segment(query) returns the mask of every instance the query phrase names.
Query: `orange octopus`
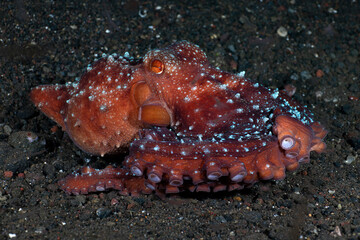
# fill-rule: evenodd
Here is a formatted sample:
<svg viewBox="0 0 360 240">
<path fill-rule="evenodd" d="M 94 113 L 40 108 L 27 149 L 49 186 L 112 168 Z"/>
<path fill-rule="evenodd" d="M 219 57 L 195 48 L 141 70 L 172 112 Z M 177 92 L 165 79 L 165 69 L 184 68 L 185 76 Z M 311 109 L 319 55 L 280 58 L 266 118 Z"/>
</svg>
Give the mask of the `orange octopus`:
<svg viewBox="0 0 360 240">
<path fill-rule="evenodd" d="M 80 81 L 63 85 L 49 85 L 39 86 L 31 90 L 31 99 L 40 110 L 60 125 L 78 147 L 90 154 L 96 155 L 115 154 L 124 148 L 129 148 L 129 154 L 123 162 L 121 167 L 108 167 L 102 170 L 85 167 L 79 172 L 72 174 L 59 182 L 62 189 L 70 194 L 81 194 L 113 188 L 118 190 L 123 194 L 149 193 L 153 191 L 160 193 L 176 193 L 182 190 L 214 192 L 225 190 L 229 191 L 249 186 L 261 179 L 267 180 L 271 179 L 278 180 L 285 178 L 285 170 L 293 171 L 299 167 L 299 163 L 308 162 L 311 151 L 323 152 L 326 146 L 323 140 L 327 132 L 320 124 L 314 121 L 311 113 L 288 96 L 285 91 L 271 90 L 249 80 L 238 74 L 232 74 L 215 68 L 210 65 L 205 54 L 198 46 L 182 40 L 162 49 L 149 51 L 142 59 L 119 56 L 115 54 L 102 58 L 89 67 Z"/>
</svg>

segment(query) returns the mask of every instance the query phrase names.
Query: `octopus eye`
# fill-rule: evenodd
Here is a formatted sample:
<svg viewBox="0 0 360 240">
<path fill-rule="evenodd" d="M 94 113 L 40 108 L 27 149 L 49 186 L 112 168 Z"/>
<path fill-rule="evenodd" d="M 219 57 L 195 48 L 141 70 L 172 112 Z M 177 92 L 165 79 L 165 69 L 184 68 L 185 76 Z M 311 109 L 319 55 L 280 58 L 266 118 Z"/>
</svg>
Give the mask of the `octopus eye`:
<svg viewBox="0 0 360 240">
<path fill-rule="evenodd" d="M 150 66 L 150 70 L 155 73 L 157 74 L 161 74 L 164 71 L 165 67 L 165 66 L 162 61 L 161 61 L 157 59 L 156 59 L 152 61 Z"/>
</svg>

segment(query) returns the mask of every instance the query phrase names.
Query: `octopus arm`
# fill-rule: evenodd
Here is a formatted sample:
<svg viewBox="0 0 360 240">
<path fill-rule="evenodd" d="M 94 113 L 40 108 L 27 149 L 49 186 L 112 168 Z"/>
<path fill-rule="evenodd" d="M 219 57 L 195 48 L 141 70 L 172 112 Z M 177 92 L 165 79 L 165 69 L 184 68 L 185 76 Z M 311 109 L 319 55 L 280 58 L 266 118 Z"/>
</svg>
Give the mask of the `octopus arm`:
<svg viewBox="0 0 360 240">
<path fill-rule="evenodd" d="M 63 179 L 58 183 L 61 189 L 67 193 L 76 195 L 81 194 L 86 194 L 92 192 L 104 191 L 110 189 L 114 189 L 118 190 L 121 194 L 125 195 L 129 195 L 136 196 L 140 194 L 148 194 L 152 192 L 152 190 L 145 186 L 145 179 L 138 177 L 133 176 L 127 169 L 121 168 L 116 168 L 109 166 L 104 169 L 96 169 L 89 167 L 84 167 L 78 172 L 68 176 L 64 179 Z"/>
<path fill-rule="evenodd" d="M 68 91 L 68 87 L 61 85 L 44 85 L 37 87 L 33 88 L 30 94 L 30 97 L 33 103 L 47 116 L 56 122 L 65 130 L 64 118 L 61 112 L 63 109 L 65 102 L 69 97 Z"/>
<path fill-rule="evenodd" d="M 175 141 L 175 134 L 167 133 L 167 129 L 163 128 L 148 130 L 144 137 L 139 140 L 133 142 L 130 148 L 130 154 L 125 163 L 135 176 L 146 175 L 147 179 L 155 185 L 161 182 L 166 182 L 173 192 L 175 187 L 182 187 L 185 179 L 191 179 L 194 186 L 204 182 L 217 181 L 222 177 L 227 177 L 233 183 L 251 184 L 261 179 L 267 180 L 272 179 L 279 180 L 285 178 L 285 169 L 292 171 L 296 170 L 301 162 L 308 162 L 311 151 L 321 152 L 326 148 L 322 140 L 324 136 L 324 130 L 315 123 L 314 127 L 305 125 L 300 121 L 285 115 L 280 115 L 276 119 L 272 135 L 264 136 L 260 139 L 254 136 L 242 141 L 234 140 L 228 140 L 220 142 L 209 139 L 202 141 Z"/>
</svg>

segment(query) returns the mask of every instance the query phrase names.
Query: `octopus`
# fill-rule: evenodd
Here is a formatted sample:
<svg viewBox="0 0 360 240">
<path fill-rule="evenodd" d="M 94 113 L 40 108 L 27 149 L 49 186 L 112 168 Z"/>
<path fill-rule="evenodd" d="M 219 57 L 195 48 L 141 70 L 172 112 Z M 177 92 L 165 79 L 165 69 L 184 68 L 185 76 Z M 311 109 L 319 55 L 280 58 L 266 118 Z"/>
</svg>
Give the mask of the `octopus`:
<svg viewBox="0 0 360 240">
<path fill-rule="evenodd" d="M 296 102 L 285 90 L 269 89 L 244 77 L 244 74 L 232 74 L 211 66 L 206 55 L 197 45 L 185 41 L 181 41 L 164 48 L 149 51 L 140 59 L 115 54 L 104 56 L 88 67 L 79 81 L 62 85 L 44 85 L 33 88 L 30 97 L 35 106 L 60 126 L 78 147 L 89 154 L 102 156 L 127 151 L 128 154 L 117 167 L 109 166 L 103 169 L 97 169 L 87 166 L 59 181 L 60 188 L 69 194 L 83 194 L 110 189 L 115 189 L 125 195 L 148 194 L 152 192 L 163 194 L 177 193 L 181 191 L 206 192 L 231 191 L 251 186 L 260 180 L 284 180 L 286 170 L 293 171 L 297 169 L 300 163 L 309 163 L 311 150 L 321 154 L 327 148 L 323 140 L 327 133 L 323 126 L 313 119 L 313 114 L 305 107 Z"/>
</svg>

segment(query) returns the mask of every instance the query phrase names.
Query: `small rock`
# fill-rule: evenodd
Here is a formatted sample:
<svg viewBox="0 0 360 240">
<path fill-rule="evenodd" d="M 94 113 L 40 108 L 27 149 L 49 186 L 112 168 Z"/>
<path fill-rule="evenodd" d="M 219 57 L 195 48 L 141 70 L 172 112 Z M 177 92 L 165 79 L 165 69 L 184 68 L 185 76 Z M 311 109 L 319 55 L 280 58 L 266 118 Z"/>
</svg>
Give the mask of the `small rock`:
<svg viewBox="0 0 360 240">
<path fill-rule="evenodd" d="M 14 233 L 9 233 L 8 235 L 10 239 L 12 238 L 16 238 L 18 236 Z"/>
<path fill-rule="evenodd" d="M 111 227 L 116 225 L 116 223 L 111 221 L 110 221 L 105 224 L 110 227 Z"/>
<path fill-rule="evenodd" d="M 91 212 L 90 212 L 86 210 L 79 215 L 79 220 L 84 221 L 88 221 L 92 216 Z"/>
<path fill-rule="evenodd" d="M 138 197 L 133 200 L 142 206 L 145 202 L 146 200 L 145 199 L 141 197 Z"/>
<path fill-rule="evenodd" d="M 245 214 L 245 219 L 249 222 L 253 223 L 257 223 L 262 220 L 262 214 L 260 212 L 254 211 L 252 211 Z"/>
<path fill-rule="evenodd" d="M 324 28 L 322 32 L 324 32 L 322 33 L 328 37 L 332 37 L 336 35 L 337 33 L 333 26 L 330 24 L 328 25 Z"/>
<path fill-rule="evenodd" d="M 49 164 L 44 164 L 43 171 L 44 174 L 49 177 L 53 177 L 54 176 L 56 171 L 55 172 L 55 167 L 53 165 Z"/>
<path fill-rule="evenodd" d="M 296 87 L 294 85 L 290 84 L 286 84 L 284 87 L 285 91 L 286 91 L 287 95 L 291 97 L 292 96 L 296 93 Z"/>
<path fill-rule="evenodd" d="M 31 185 L 39 185 L 41 181 L 45 180 L 44 179 L 44 176 L 41 174 L 39 174 L 35 172 L 28 172 L 27 174 L 26 172 L 25 178 L 27 182 Z"/>
<path fill-rule="evenodd" d="M 236 201 L 241 202 L 242 200 L 243 199 L 239 196 L 235 196 L 233 199 Z"/>
<path fill-rule="evenodd" d="M 236 49 L 235 49 L 234 45 L 230 44 L 232 45 L 228 45 L 228 48 L 231 52 L 236 53 Z"/>
<path fill-rule="evenodd" d="M 96 215 L 101 219 L 105 218 L 111 215 L 112 211 L 110 209 L 106 208 L 100 208 L 96 210 Z"/>
<path fill-rule="evenodd" d="M 218 221 L 222 223 L 226 223 L 227 221 L 224 216 L 220 215 L 221 216 L 217 216 L 216 219 Z"/>
<path fill-rule="evenodd" d="M 299 79 L 299 75 L 295 73 L 293 73 L 290 77 L 291 80 L 296 81 Z"/>
<path fill-rule="evenodd" d="M 315 94 L 316 97 L 318 98 L 322 97 L 324 93 L 321 91 L 316 91 Z"/>
<path fill-rule="evenodd" d="M 325 198 L 323 196 L 319 195 L 316 195 L 314 196 L 315 198 L 318 202 L 319 203 L 321 204 L 325 202 Z"/>
<path fill-rule="evenodd" d="M 161 22 L 161 18 L 156 18 L 152 21 L 152 25 L 155 27 L 158 26 Z"/>
<path fill-rule="evenodd" d="M 24 177 L 25 179 L 25 174 L 23 173 L 18 173 L 18 177 L 23 179 Z"/>
<path fill-rule="evenodd" d="M 0 202 L 6 201 L 7 200 L 7 196 L 2 196 L 1 191 L 0 194 Z"/>
<path fill-rule="evenodd" d="M 35 233 L 39 234 L 43 234 L 46 230 L 46 228 L 41 226 L 42 227 L 37 227 L 39 228 L 35 229 Z"/>
<path fill-rule="evenodd" d="M 341 68 L 342 70 L 345 66 L 345 64 L 343 62 L 339 61 L 338 63 L 337 61 L 337 70 L 339 73 Z"/>
<path fill-rule="evenodd" d="M 256 31 L 257 29 L 257 28 L 256 24 L 252 23 L 247 16 L 243 15 L 239 17 L 241 18 L 239 19 L 242 24 L 244 25 L 244 29 L 246 29 L 248 31 Z"/>
<path fill-rule="evenodd" d="M 79 203 L 83 205 L 83 203 L 84 205 L 86 201 L 86 197 L 83 195 L 77 195 L 75 198 Z"/>
<path fill-rule="evenodd" d="M 292 228 L 283 226 L 277 225 L 270 227 L 270 232 L 268 234 L 268 238 L 266 239 L 291 239 L 290 235 L 291 231 L 291 229 Z"/>
<path fill-rule="evenodd" d="M 331 189 L 328 190 L 329 194 L 333 195 L 336 191 L 334 190 L 329 190 Z"/>
<path fill-rule="evenodd" d="M 28 131 L 18 131 L 20 132 L 15 132 L 10 135 L 8 141 L 9 144 L 14 147 L 14 148 L 23 150 L 26 152 L 34 153 L 40 151 L 44 149 L 46 143 L 45 140 L 40 139 L 35 133 Z"/>
<path fill-rule="evenodd" d="M 59 185 L 57 184 L 48 184 L 46 188 L 48 188 L 46 189 L 52 192 L 54 192 L 58 190 L 59 189 Z"/>
<path fill-rule="evenodd" d="M 282 26 L 280 26 L 277 30 L 277 34 L 281 37 L 286 37 L 288 34 L 288 32 L 286 28 Z"/>
<path fill-rule="evenodd" d="M 44 66 L 42 70 L 43 70 L 43 72 L 47 73 L 51 72 L 51 69 L 48 67 Z"/>
<path fill-rule="evenodd" d="M 82 206 L 81 205 L 77 199 L 75 198 L 71 199 L 70 202 L 71 206 L 76 207 Z"/>
<path fill-rule="evenodd" d="M 111 205 L 115 205 L 119 203 L 119 202 L 116 198 L 112 198 L 111 201 Z"/>
<path fill-rule="evenodd" d="M 357 157 L 357 156 L 350 155 L 349 154 L 344 162 L 345 164 L 349 165 L 355 161 Z"/>
<path fill-rule="evenodd" d="M 76 76 L 78 74 L 74 72 L 68 72 L 67 75 L 68 77 L 72 77 L 71 78 Z"/>
<path fill-rule="evenodd" d="M 20 132 L 16 132 L 10 135 L 9 138 L 8 143 L 15 148 L 23 148 L 29 144 L 35 141 L 37 141 L 38 137 L 35 133 L 28 131 L 18 131 Z"/>
<path fill-rule="evenodd" d="M 13 176 L 13 172 L 11 171 L 4 171 L 4 177 L 7 178 L 12 178 Z"/>
<path fill-rule="evenodd" d="M 341 108 L 341 109 L 344 114 L 351 115 L 353 112 L 353 106 L 350 104 L 344 104 Z"/>
<path fill-rule="evenodd" d="M 303 71 L 300 73 L 300 74 L 303 79 L 308 80 L 312 78 L 312 76 L 309 71 L 305 71 L 307 70 Z"/>
<path fill-rule="evenodd" d="M 337 237 L 341 237 L 342 236 L 341 231 L 339 226 L 336 226 L 334 230 L 334 232 L 333 230 L 330 234 L 331 236 L 336 238 Z"/>
<path fill-rule="evenodd" d="M 331 7 L 329 8 L 328 9 L 328 13 L 335 14 L 338 12 L 337 10 Z"/>
<path fill-rule="evenodd" d="M 5 134 L 8 135 L 10 135 L 12 131 L 11 127 L 8 125 L 4 125 L 3 129 Z"/>
<path fill-rule="evenodd" d="M 360 133 L 356 131 L 352 132 L 350 132 L 345 135 L 345 138 L 350 145 L 357 151 L 359 148 L 360 150 Z"/>
<path fill-rule="evenodd" d="M 15 173 L 20 172 L 22 172 L 30 166 L 31 162 L 31 160 L 27 157 L 25 153 L 17 149 L 13 149 L 7 152 L 9 153 L 3 158 L 5 169 L 11 171 Z M 0 155 L 1 157 L 1 153 Z"/>
<path fill-rule="evenodd" d="M 352 56 L 357 57 L 359 55 L 359 51 L 357 49 L 354 49 L 350 50 L 351 57 Z"/>
<path fill-rule="evenodd" d="M 324 72 L 320 69 L 319 68 L 316 72 L 316 75 L 318 78 L 322 78 L 324 76 Z"/>
</svg>

